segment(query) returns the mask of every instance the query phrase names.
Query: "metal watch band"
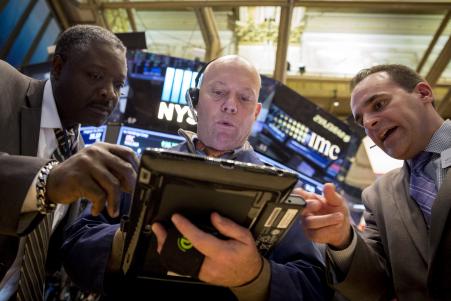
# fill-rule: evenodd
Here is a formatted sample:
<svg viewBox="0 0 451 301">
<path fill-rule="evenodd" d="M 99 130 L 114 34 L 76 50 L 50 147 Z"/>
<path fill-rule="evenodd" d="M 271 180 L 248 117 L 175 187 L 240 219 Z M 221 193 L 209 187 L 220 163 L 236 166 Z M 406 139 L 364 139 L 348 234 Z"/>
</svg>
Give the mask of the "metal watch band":
<svg viewBox="0 0 451 301">
<path fill-rule="evenodd" d="M 42 214 L 47 214 L 52 212 L 56 207 L 56 203 L 50 201 L 47 197 L 47 182 L 48 176 L 53 167 L 59 163 L 53 160 L 45 164 L 40 170 L 38 174 L 36 183 L 37 203 L 37 207 L 38 211 Z"/>
</svg>

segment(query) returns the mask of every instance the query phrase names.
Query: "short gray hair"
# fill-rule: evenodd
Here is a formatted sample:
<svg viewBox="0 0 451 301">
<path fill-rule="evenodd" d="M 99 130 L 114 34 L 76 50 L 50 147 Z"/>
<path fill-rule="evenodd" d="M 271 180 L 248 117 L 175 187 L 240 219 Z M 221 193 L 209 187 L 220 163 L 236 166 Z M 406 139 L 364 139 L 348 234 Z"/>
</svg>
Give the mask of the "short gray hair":
<svg viewBox="0 0 451 301">
<path fill-rule="evenodd" d="M 65 61 L 69 59 L 73 51 L 82 52 L 88 48 L 93 43 L 106 43 L 111 45 L 113 47 L 124 51 L 127 49 L 119 38 L 111 32 L 106 29 L 99 26 L 91 25 L 75 25 L 65 30 L 59 37 L 56 43 L 55 56 L 58 55 Z"/>
</svg>

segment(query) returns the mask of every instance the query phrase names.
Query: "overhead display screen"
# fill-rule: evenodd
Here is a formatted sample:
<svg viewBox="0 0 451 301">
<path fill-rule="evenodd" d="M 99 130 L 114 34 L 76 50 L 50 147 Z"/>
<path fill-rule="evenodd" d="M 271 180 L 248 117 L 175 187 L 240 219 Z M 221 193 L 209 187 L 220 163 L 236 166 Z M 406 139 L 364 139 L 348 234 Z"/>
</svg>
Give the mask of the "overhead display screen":
<svg viewBox="0 0 451 301">
<path fill-rule="evenodd" d="M 332 182 L 338 183 L 342 181 L 350 165 L 349 157 L 353 155 L 358 138 L 345 123 L 328 113 L 286 86 L 282 85 L 277 85 L 271 102 L 264 114 L 254 129 L 250 139 L 251 143 L 257 151 L 274 160 L 280 162 L 304 175 L 321 183 Z"/>
</svg>

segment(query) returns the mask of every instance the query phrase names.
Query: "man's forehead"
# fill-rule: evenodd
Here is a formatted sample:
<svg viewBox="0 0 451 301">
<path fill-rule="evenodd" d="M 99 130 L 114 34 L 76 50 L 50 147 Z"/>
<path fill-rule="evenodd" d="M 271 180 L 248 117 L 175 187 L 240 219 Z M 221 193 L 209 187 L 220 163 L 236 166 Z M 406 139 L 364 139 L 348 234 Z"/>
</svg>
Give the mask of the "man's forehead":
<svg viewBox="0 0 451 301">
<path fill-rule="evenodd" d="M 75 51 L 75 48 L 71 53 L 71 60 L 76 64 L 80 64 L 85 63 L 94 66 L 102 67 L 106 68 L 112 65 L 116 64 L 120 65 L 125 68 L 127 67 L 126 62 L 126 58 L 125 51 L 119 48 L 111 46 L 107 44 L 101 44 L 97 45 L 89 45 L 81 51 Z M 79 58 L 83 58 L 82 60 Z"/>
<path fill-rule="evenodd" d="M 366 77 L 356 85 L 353 91 L 360 90 L 365 88 L 378 87 L 382 87 L 379 85 L 383 84 L 384 85 L 388 84 L 392 82 L 390 76 L 387 72 L 383 71 L 373 73 L 369 75 Z"/>
<path fill-rule="evenodd" d="M 373 93 L 377 93 L 383 89 L 393 84 L 388 73 L 384 72 L 378 72 L 369 75 L 357 84 L 354 88 L 351 94 L 351 102 L 355 97 L 359 98 L 364 94 Z"/>
<path fill-rule="evenodd" d="M 80 55 L 103 56 L 107 53 L 121 58 L 126 58 L 126 50 L 118 47 L 114 44 L 109 42 L 104 42 L 94 43 L 92 42 L 85 45 L 80 45 L 71 49 L 71 55 Z"/>
<path fill-rule="evenodd" d="M 226 81 L 222 80 L 218 80 L 212 79 L 214 80 L 209 80 L 206 84 L 207 87 L 213 87 L 229 89 L 230 88 L 234 89 L 240 92 L 252 92 L 256 91 L 258 93 L 259 88 L 256 83 L 254 84 L 255 83 L 250 84 L 245 82 L 233 79 L 227 80 Z"/>
<path fill-rule="evenodd" d="M 216 62 L 216 61 L 212 62 L 206 69 L 204 74 L 208 76 L 209 74 L 213 74 L 217 75 L 221 72 L 219 71 L 235 70 L 239 71 L 241 73 L 245 73 L 252 74 L 251 68 L 241 62 L 234 60 L 235 61 L 229 60 L 227 61 L 220 61 Z"/>
<path fill-rule="evenodd" d="M 260 76 L 258 73 L 256 74 L 247 68 L 242 66 L 224 65 L 216 65 L 218 66 L 213 66 L 209 70 L 205 72 L 204 76 L 203 81 L 208 82 L 214 82 L 224 84 L 230 84 L 234 83 L 238 84 L 244 80 L 248 82 L 251 82 L 259 87 L 259 82 Z M 230 76 L 232 73 L 233 77 Z"/>
</svg>

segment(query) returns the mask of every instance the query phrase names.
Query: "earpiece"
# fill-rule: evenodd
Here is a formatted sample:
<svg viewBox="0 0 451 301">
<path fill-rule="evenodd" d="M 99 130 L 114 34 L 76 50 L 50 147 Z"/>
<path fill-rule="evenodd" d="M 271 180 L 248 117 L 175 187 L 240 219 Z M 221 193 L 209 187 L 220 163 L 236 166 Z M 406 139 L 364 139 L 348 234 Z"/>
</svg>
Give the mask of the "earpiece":
<svg viewBox="0 0 451 301">
<path fill-rule="evenodd" d="M 196 109 L 195 109 L 198 104 L 200 91 L 199 84 L 200 79 L 208 65 L 215 60 L 212 60 L 203 66 L 199 71 L 195 79 L 195 87 L 188 88 L 185 94 L 185 99 L 189 107 L 195 121 L 197 122 L 197 113 Z"/>
<path fill-rule="evenodd" d="M 199 88 L 188 88 L 185 94 L 185 99 L 188 105 L 194 119 L 197 123 L 197 112 L 195 108 L 197 105 L 199 97 Z"/>
<path fill-rule="evenodd" d="M 189 88 L 188 90 L 191 100 L 192 103 L 194 107 L 196 107 L 198 103 L 199 99 L 200 88 Z"/>
</svg>

